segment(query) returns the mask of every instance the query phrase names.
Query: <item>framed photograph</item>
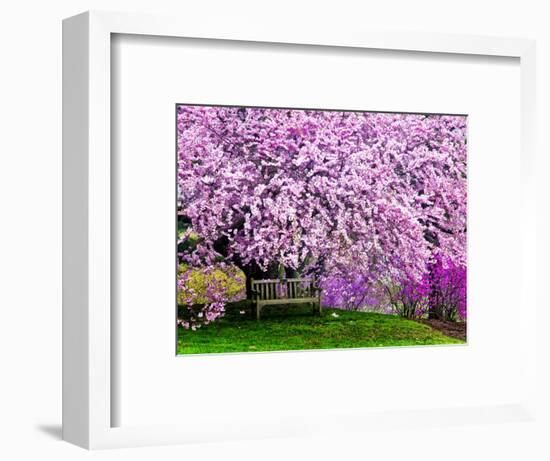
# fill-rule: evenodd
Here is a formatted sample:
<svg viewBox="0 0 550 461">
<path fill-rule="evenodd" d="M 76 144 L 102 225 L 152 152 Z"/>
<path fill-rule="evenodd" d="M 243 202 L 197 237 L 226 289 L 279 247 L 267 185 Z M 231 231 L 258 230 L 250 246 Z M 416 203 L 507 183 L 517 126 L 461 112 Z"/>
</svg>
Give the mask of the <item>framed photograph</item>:
<svg viewBox="0 0 550 461">
<path fill-rule="evenodd" d="M 319 30 L 312 24 L 299 31 L 232 23 L 221 28 L 198 21 L 127 14 L 88 12 L 63 21 L 63 438 L 85 448 L 99 448 L 255 438 L 370 429 L 385 415 L 389 429 L 408 423 L 421 427 L 436 418 L 470 423 L 524 420 L 535 408 L 535 293 L 536 221 L 534 177 L 534 42 L 521 39 L 369 31 Z"/>
</svg>

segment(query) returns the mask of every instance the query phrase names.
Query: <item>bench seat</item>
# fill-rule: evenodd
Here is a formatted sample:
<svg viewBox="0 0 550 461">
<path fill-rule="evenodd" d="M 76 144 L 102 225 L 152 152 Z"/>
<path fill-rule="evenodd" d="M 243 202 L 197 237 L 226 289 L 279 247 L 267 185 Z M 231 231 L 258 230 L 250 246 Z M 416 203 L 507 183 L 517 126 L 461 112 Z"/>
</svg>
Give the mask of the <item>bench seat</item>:
<svg viewBox="0 0 550 461">
<path fill-rule="evenodd" d="M 256 315 L 256 319 L 260 320 L 261 310 L 263 306 L 270 305 L 280 305 L 309 303 L 315 312 L 321 315 L 321 290 L 316 286 L 315 279 L 311 278 L 268 279 L 257 280 L 251 279 L 251 285 Z"/>
</svg>

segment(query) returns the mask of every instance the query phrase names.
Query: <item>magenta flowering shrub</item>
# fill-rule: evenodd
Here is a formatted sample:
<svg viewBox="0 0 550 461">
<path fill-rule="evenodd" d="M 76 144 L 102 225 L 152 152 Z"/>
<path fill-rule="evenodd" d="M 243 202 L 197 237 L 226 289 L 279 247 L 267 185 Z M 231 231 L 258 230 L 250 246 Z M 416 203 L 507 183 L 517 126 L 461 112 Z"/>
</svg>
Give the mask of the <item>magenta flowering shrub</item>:
<svg viewBox="0 0 550 461">
<path fill-rule="evenodd" d="M 467 286 L 466 282 L 467 272 L 465 266 L 457 264 L 450 258 L 437 254 L 427 266 L 424 276 L 418 282 L 410 278 L 404 280 L 398 285 L 394 287 L 386 286 L 390 301 L 390 311 L 407 318 L 422 318 L 427 317 L 433 319 L 456 321 L 457 320 L 466 320 L 467 314 Z"/>
<path fill-rule="evenodd" d="M 435 256 L 434 261 L 430 263 L 424 284 L 428 293 L 428 312 L 430 318 L 453 321 L 458 319 L 465 320 L 467 316 L 467 271 L 465 266 L 455 263 L 452 258 L 438 254 Z"/>
<path fill-rule="evenodd" d="M 177 157 L 178 224 L 185 236 L 194 235 L 192 245 L 182 242 L 178 249 L 179 261 L 195 268 L 208 267 L 224 262 L 241 268 L 246 277 L 248 298 L 250 294 L 250 278 L 276 277 L 282 266 L 287 275 L 315 275 L 322 284 L 324 304 L 355 310 L 376 300 L 376 288 L 382 280 L 409 280 L 418 284 L 425 275 L 427 263 L 434 251 L 464 266 L 466 256 L 466 117 L 456 116 L 226 107 L 181 106 L 177 106 Z M 213 320 L 223 315 L 223 296 L 196 316 L 196 323 L 208 316 Z"/>
<path fill-rule="evenodd" d="M 425 317 L 429 309 L 429 288 L 427 284 L 427 275 L 425 274 L 419 281 L 409 278 L 402 281 L 397 285 L 387 285 L 386 288 L 388 294 L 389 304 L 389 313 L 395 313 L 405 318 L 414 319 L 420 319 Z"/>
</svg>

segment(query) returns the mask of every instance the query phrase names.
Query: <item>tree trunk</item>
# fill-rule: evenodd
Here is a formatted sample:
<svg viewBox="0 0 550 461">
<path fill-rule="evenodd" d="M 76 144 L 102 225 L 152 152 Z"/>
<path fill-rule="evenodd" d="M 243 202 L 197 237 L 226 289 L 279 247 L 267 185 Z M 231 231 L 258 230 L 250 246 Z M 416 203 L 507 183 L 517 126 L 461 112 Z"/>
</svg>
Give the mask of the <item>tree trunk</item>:
<svg viewBox="0 0 550 461">
<path fill-rule="evenodd" d="M 251 279 L 259 279 L 263 278 L 263 273 L 257 264 L 253 263 L 252 264 L 244 265 L 240 264 L 240 261 L 234 261 L 234 264 L 242 270 L 245 275 L 246 298 L 249 300 L 252 300 L 252 288 Z"/>
<path fill-rule="evenodd" d="M 244 268 L 243 271 L 245 274 L 246 296 L 247 300 L 251 300 L 253 299 L 252 294 L 252 286 L 251 281 L 253 277 L 249 268 L 247 266 L 246 271 Z"/>
</svg>

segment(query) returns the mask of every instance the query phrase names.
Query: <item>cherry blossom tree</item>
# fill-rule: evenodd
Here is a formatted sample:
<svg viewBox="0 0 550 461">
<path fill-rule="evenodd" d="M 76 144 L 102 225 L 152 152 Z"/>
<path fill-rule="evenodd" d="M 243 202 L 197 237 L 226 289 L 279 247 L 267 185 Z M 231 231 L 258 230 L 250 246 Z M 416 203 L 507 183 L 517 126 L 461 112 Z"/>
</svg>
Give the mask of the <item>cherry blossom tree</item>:
<svg viewBox="0 0 550 461">
<path fill-rule="evenodd" d="M 241 267 L 248 280 L 284 271 L 317 274 L 321 284 L 350 273 L 350 269 L 367 284 L 382 280 L 421 280 L 434 252 L 451 257 L 458 266 L 466 266 L 466 117 L 457 116 L 225 107 L 181 106 L 177 106 L 178 218 L 181 227 L 187 229 L 179 243 L 179 260 L 197 268 L 223 262 Z M 192 245 L 185 245 L 191 232 L 198 237 Z"/>
</svg>

